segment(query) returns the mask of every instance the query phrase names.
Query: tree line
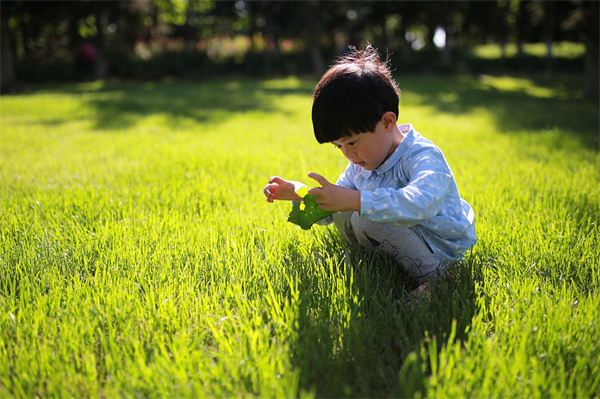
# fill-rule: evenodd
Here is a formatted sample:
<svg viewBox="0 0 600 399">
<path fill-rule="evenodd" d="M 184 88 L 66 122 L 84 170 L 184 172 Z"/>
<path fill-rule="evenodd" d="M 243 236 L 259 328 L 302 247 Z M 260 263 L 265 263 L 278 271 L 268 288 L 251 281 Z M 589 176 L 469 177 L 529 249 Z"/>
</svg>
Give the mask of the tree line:
<svg viewBox="0 0 600 399">
<path fill-rule="evenodd" d="M 3 0 L 0 5 L 1 23 L 2 90 L 6 90 L 20 82 L 69 79 L 121 77 L 156 78 L 162 75 L 193 76 L 230 72 L 249 74 L 275 74 L 279 73 L 320 74 L 331 59 L 352 45 L 360 47 L 369 42 L 382 51 L 396 54 L 403 61 L 399 67 L 453 71 L 464 69 L 464 57 L 473 46 L 492 43 L 498 45 L 503 56 L 508 45 L 516 46 L 516 59 L 526 59 L 523 49 L 526 43 L 545 43 L 548 51 L 543 63 L 535 67 L 551 71 L 555 65 L 552 43 L 563 41 L 585 43 L 585 51 L 580 72 L 585 76 L 585 96 L 598 97 L 599 2 L 592 0 L 551 1 L 533 0 L 455 1 L 289 1 L 255 0 L 219 1 L 205 0 L 36 1 Z"/>
</svg>

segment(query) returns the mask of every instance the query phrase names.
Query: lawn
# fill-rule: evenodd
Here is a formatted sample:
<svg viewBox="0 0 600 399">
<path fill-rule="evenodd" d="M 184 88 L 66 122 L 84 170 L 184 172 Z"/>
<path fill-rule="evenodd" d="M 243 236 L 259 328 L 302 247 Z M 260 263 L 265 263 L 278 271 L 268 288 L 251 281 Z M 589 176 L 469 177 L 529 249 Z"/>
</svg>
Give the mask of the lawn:
<svg viewBox="0 0 600 399">
<path fill-rule="evenodd" d="M 267 204 L 261 190 L 272 174 L 312 183 L 305 175 L 312 170 L 334 181 L 347 163 L 337 149 L 314 141 L 310 122 L 311 91 L 316 81 L 307 79 L 225 80 L 211 82 L 103 83 L 32 87 L 27 94 L 0 97 L 0 397 L 477 397 L 600 397 L 600 196 L 598 102 L 581 99 L 579 78 L 569 76 L 396 76 L 403 92 L 399 122 L 409 122 L 442 148 L 457 178 L 461 194 L 476 210 L 479 242 L 455 269 L 455 279 L 441 285 L 439 295 L 415 305 L 409 298 L 414 283 L 387 258 L 344 246 L 334 228 L 315 225 L 309 232 L 287 222 L 290 203 Z"/>
</svg>

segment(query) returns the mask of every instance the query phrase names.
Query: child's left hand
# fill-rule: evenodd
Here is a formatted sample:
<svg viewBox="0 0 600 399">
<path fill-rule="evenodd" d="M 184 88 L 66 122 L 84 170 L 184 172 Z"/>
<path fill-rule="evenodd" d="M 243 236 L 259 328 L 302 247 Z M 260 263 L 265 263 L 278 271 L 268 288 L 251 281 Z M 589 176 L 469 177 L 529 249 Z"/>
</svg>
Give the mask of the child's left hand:
<svg viewBox="0 0 600 399">
<path fill-rule="evenodd" d="M 350 211 L 355 211 L 360 212 L 360 191 L 351 189 L 336 185 L 331 183 L 321 175 L 312 172 L 307 175 L 318 182 L 323 187 L 319 188 L 311 188 L 307 193 L 316 197 L 316 202 L 322 209 L 333 212 Z"/>
<path fill-rule="evenodd" d="M 298 189 L 306 186 L 299 182 L 285 180 L 278 176 L 274 176 L 269 179 L 269 184 L 266 185 L 263 190 L 268 202 L 272 203 L 276 200 L 290 200 L 301 201 L 302 197 L 297 194 Z"/>
</svg>

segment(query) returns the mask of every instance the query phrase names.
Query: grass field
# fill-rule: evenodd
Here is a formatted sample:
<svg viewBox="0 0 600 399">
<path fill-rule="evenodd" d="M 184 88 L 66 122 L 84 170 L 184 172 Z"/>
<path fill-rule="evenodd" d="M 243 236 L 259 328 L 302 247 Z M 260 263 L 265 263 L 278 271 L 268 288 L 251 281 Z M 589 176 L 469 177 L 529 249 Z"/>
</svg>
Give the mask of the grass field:
<svg viewBox="0 0 600 399">
<path fill-rule="evenodd" d="M 576 58 L 585 56 L 585 44 L 572 42 L 555 42 L 552 46 L 552 53 L 554 57 L 565 58 Z M 473 51 L 473 55 L 486 59 L 498 59 L 502 57 L 502 51 L 499 45 L 491 44 L 487 44 L 474 47 Z M 536 57 L 543 58 L 547 56 L 548 49 L 546 43 L 525 43 L 522 48 L 523 54 Z M 512 57 L 516 56 L 518 52 L 517 47 L 514 43 L 508 43 L 504 49 L 506 57 Z"/>
<path fill-rule="evenodd" d="M 339 151 L 314 141 L 310 122 L 311 90 L 316 81 L 294 79 L 204 82 L 108 83 L 33 87 L 29 93 L 0 98 L 0 397 L 436 397 L 600 397 L 600 172 L 598 102 L 581 100 L 579 79 L 571 77 L 461 76 L 397 76 L 403 94 L 399 122 L 409 122 L 442 148 L 457 178 L 461 194 L 476 209 L 479 243 L 456 268 L 456 280 L 443 284 L 431 302 L 412 306 L 409 294 L 414 285 L 393 263 L 376 255 L 344 247 L 334 228 L 317 226 L 308 232 L 286 222 L 290 204 L 267 204 L 261 191 L 271 174 L 311 183 L 305 174 L 314 170 L 333 181 L 346 165 Z"/>
</svg>

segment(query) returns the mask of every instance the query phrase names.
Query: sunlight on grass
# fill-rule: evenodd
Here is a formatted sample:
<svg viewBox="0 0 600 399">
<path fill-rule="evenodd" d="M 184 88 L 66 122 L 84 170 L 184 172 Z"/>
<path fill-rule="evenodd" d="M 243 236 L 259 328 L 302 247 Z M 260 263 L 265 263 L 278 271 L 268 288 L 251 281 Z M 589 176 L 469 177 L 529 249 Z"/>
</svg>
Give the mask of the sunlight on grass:
<svg viewBox="0 0 600 399">
<path fill-rule="evenodd" d="M 409 122 L 442 148 L 457 178 L 460 192 L 476 211 L 479 242 L 455 270 L 456 280 L 439 285 L 440 295 L 414 308 L 408 301 L 414 283 L 388 259 L 345 247 L 333 228 L 317 226 L 308 232 L 286 222 L 291 204 L 267 204 L 261 190 L 272 174 L 311 183 L 306 174 L 312 170 L 333 181 L 347 164 L 337 149 L 315 142 L 310 119 L 312 81 L 295 78 L 204 82 L 106 83 L 44 87 L 25 95 L 0 97 L 0 359 L 0 396 L 5 397 L 249 397 L 496 397 L 591 397 L 600 389 L 600 335 L 598 331 L 600 288 L 598 104 L 578 97 L 578 80 L 493 76 L 397 76 L 403 93 L 399 122 Z"/>
<path fill-rule="evenodd" d="M 97 91 L 106 87 L 106 82 L 105 82 L 101 80 L 95 80 L 97 81 L 80 83 L 76 85 L 76 89 L 83 92 L 90 91 Z M 147 83 L 150 84 L 152 83 Z"/>
<path fill-rule="evenodd" d="M 559 99 L 569 98 L 572 92 L 566 88 L 547 87 L 538 84 L 531 79 L 523 78 L 517 78 L 509 76 L 496 76 L 482 75 L 480 78 L 480 82 L 486 87 L 497 90 L 501 92 L 505 92 L 522 93 L 532 97 L 545 98 L 561 98 Z"/>
<path fill-rule="evenodd" d="M 585 43 L 567 42 L 555 42 L 552 46 L 552 52 L 555 57 L 568 58 L 575 58 L 582 57 L 585 53 Z M 501 56 L 501 47 L 495 44 L 477 46 L 473 49 L 473 53 L 475 56 L 487 59 L 499 59 Z M 547 47 L 545 43 L 527 43 L 523 44 L 523 54 L 539 57 L 545 57 L 547 54 Z M 505 46 L 505 57 L 513 57 L 517 55 L 517 47 L 514 43 L 510 43 Z"/>
</svg>

